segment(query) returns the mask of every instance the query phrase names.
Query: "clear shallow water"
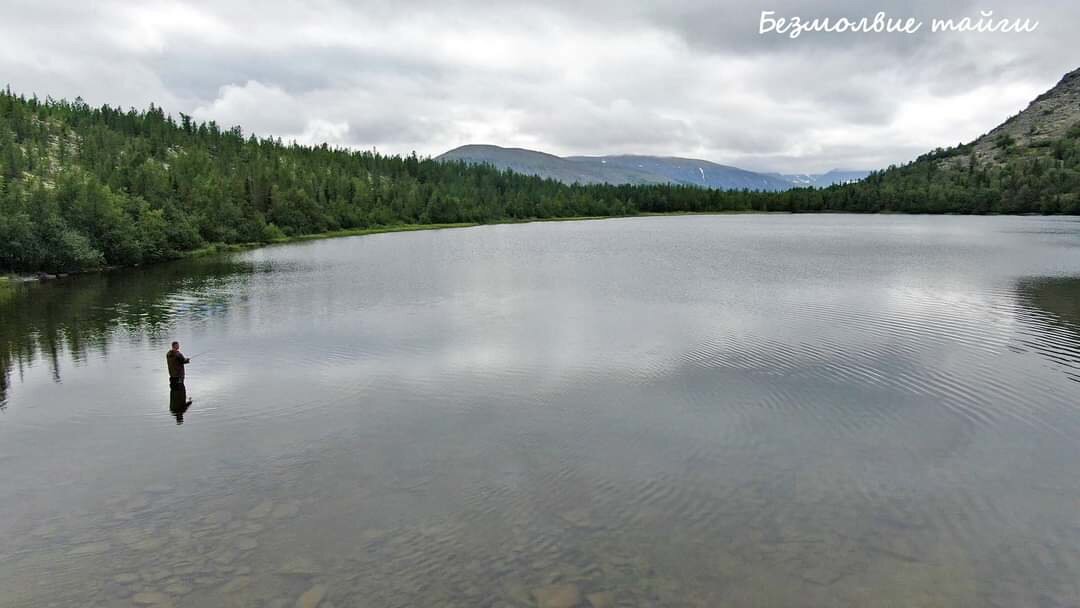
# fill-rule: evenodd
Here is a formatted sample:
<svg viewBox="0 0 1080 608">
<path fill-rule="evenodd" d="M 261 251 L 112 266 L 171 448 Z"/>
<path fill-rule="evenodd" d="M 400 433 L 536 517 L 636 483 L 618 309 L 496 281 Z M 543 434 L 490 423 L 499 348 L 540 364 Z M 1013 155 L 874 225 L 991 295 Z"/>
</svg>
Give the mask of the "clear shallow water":
<svg viewBox="0 0 1080 608">
<path fill-rule="evenodd" d="M 0 295 L 0 606 L 570 606 L 1077 606 L 1080 602 L 1080 222 L 1073 219 L 831 216 L 702 216 L 536 224 L 369 236 L 268 248 L 226 257 L 60 281 Z M 193 356 L 186 388 L 194 402 L 179 422 L 171 407 L 163 354 L 174 338 Z"/>
</svg>

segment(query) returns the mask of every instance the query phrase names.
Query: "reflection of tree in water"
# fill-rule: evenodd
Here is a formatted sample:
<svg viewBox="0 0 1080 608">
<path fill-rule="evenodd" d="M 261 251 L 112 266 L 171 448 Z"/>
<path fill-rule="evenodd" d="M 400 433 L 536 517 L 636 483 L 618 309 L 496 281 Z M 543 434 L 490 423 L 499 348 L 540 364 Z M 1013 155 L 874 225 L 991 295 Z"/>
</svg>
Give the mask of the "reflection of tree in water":
<svg viewBox="0 0 1080 608">
<path fill-rule="evenodd" d="M 229 306 L 236 282 L 244 280 L 253 269 L 252 264 L 225 257 L 215 257 L 165 264 L 146 268 L 91 274 L 39 284 L 12 287 L 0 295 L 0 407 L 4 406 L 14 371 L 21 376 L 27 365 L 38 359 L 48 360 L 54 379 L 60 380 L 60 362 L 65 353 L 77 361 L 85 359 L 89 352 L 107 353 L 110 342 L 115 336 L 126 336 L 134 343 L 148 336 L 157 337 L 172 327 L 176 320 L 209 318 L 221 313 Z"/>
<path fill-rule="evenodd" d="M 6 393 L 9 380 L 10 372 L 3 355 L 0 355 L 0 411 L 3 411 L 6 407 Z"/>
<path fill-rule="evenodd" d="M 1066 367 L 1070 379 L 1080 382 L 1080 277 L 1066 278 L 1044 278 L 1023 280 L 1018 284 L 1017 290 L 1024 308 L 1039 315 L 1031 320 L 1038 334 L 1030 346 L 1045 356 Z"/>
</svg>

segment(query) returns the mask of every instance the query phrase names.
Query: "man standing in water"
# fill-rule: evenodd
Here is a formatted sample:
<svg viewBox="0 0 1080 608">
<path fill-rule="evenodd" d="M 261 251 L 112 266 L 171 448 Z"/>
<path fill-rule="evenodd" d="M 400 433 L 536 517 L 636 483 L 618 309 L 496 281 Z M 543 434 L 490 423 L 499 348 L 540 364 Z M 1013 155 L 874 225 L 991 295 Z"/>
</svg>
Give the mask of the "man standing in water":
<svg viewBox="0 0 1080 608">
<path fill-rule="evenodd" d="M 170 388 L 176 389 L 184 386 L 185 370 L 185 365 L 190 363 L 190 359 L 186 358 L 180 351 L 180 343 L 175 341 L 171 343 L 171 348 L 167 353 L 166 358 L 168 370 L 170 378 Z"/>
</svg>

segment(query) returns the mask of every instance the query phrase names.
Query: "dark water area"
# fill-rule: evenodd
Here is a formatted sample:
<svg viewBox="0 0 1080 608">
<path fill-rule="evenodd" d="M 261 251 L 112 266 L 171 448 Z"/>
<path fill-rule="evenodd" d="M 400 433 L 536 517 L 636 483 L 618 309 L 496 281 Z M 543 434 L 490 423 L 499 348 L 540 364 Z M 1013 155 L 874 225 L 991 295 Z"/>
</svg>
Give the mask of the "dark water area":
<svg viewBox="0 0 1080 608">
<path fill-rule="evenodd" d="M 326 240 L 0 290 L 0 607 L 25 606 L 463 606 L 568 608 L 572 606 L 1079 606 L 1080 598 L 1080 220 L 1066 218 L 780 215 L 640 218 L 471 228 Z M 163 354 L 175 338 L 190 357 L 185 395 L 170 393 Z"/>
</svg>

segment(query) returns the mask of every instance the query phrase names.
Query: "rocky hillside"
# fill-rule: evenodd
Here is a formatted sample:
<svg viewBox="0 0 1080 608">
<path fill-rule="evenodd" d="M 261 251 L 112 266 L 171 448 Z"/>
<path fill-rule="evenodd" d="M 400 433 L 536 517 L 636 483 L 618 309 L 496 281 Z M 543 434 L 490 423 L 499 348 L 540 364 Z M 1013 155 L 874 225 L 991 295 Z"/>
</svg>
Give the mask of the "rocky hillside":
<svg viewBox="0 0 1080 608">
<path fill-rule="evenodd" d="M 1027 151 L 1028 153 L 1049 148 L 1053 142 L 1067 137 L 1071 129 L 1077 129 L 1080 124 L 1080 68 L 1065 75 L 1057 85 L 1031 102 L 1027 108 L 970 144 L 970 152 L 975 154 L 977 162 L 987 162 L 999 164 L 1005 161 L 1011 148 L 1013 153 Z"/>
<path fill-rule="evenodd" d="M 972 142 L 954 147 L 936 149 L 907 164 L 874 174 L 861 182 L 845 188 L 848 197 L 866 197 L 861 205 L 868 209 L 896 208 L 911 212 L 940 213 L 1010 213 L 1080 214 L 1080 69 L 1067 74 L 1053 87 L 1032 101 L 1026 109 Z"/>
</svg>

